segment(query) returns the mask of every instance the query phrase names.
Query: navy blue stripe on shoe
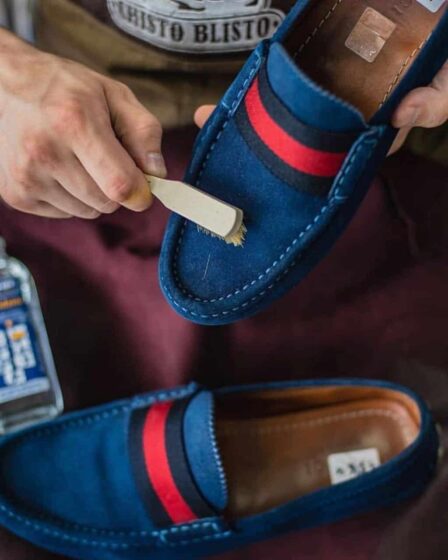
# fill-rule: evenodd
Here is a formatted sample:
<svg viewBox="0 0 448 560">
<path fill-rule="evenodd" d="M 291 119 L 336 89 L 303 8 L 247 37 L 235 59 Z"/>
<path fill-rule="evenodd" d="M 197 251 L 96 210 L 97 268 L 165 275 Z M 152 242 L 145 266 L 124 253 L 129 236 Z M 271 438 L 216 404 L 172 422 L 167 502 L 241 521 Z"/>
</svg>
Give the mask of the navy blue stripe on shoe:
<svg viewBox="0 0 448 560">
<path fill-rule="evenodd" d="M 270 85 L 266 69 L 263 67 L 249 89 L 243 102 L 240 106 L 236 115 L 236 125 L 251 150 L 273 174 L 289 185 L 303 191 L 319 196 L 327 196 L 335 178 L 342 166 L 357 135 L 353 133 L 337 133 L 319 130 L 308 126 L 298 120 L 280 100 Z"/>
<path fill-rule="evenodd" d="M 183 428 L 185 411 L 190 403 L 190 399 L 175 401 L 166 401 L 154 404 L 148 408 L 135 411 L 131 416 L 128 439 L 129 443 L 129 454 L 137 487 L 150 517 L 156 526 L 163 528 L 178 524 L 191 522 L 206 517 L 215 516 L 216 512 L 211 507 L 196 485 L 188 460 L 184 444 Z"/>
<path fill-rule="evenodd" d="M 191 400 L 186 400 L 175 401 L 169 413 L 166 425 L 166 433 L 165 431 L 167 453 L 172 475 L 177 486 L 186 502 L 199 519 L 216 515 L 216 513 L 211 507 L 200 492 L 196 485 L 187 457 L 184 442 L 183 429 L 185 412 Z"/>
<path fill-rule="evenodd" d="M 333 182 L 333 178 L 324 178 L 306 174 L 299 171 L 281 161 L 266 145 L 254 130 L 249 121 L 245 107 L 241 106 L 236 116 L 236 123 L 239 130 L 252 152 L 260 159 L 271 173 L 290 186 L 302 191 L 318 196 L 324 196 L 328 194 Z"/>
<path fill-rule="evenodd" d="M 279 126 L 293 138 L 310 148 L 321 151 L 337 153 L 347 153 L 360 134 L 356 132 L 351 132 L 345 133 L 320 130 L 307 125 L 301 122 L 278 97 L 271 86 L 268 75 L 266 65 L 260 69 L 258 80 L 259 84 L 260 97 L 263 105 L 268 113 Z"/>
</svg>

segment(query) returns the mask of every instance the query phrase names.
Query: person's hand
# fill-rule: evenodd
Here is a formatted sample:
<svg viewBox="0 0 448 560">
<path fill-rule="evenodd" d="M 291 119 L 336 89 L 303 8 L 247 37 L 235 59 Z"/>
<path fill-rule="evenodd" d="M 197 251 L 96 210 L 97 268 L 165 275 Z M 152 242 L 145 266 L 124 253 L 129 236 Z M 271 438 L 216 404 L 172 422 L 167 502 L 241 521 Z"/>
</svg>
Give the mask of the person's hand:
<svg viewBox="0 0 448 560">
<path fill-rule="evenodd" d="M 216 106 L 214 105 L 205 105 L 200 107 L 199 107 L 195 113 L 194 118 L 195 122 L 198 127 L 202 129 L 205 124 L 211 115 Z"/>
<path fill-rule="evenodd" d="M 407 95 L 398 108 L 393 117 L 392 124 L 395 128 L 400 129 L 398 135 L 390 153 L 393 153 L 402 147 L 410 131 L 415 127 L 433 128 L 441 125 L 448 121 L 448 61 L 435 78 L 430 86 L 416 89 Z M 195 122 L 201 129 L 213 110 L 214 106 L 203 106 L 198 109 L 195 115 Z"/>
<path fill-rule="evenodd" d="M 11 207 L 28 213 L 55 218 L 77 217 L 91 219 L 103 213 L 112 213 L 121 205 L 135 211 L 143 211 L 151 205 L 151 194 L 143 172 L 164 176 L 166 171 L 161 151 L 162 130 L 158 120 L 145 109 L 126 86 L 94 72 L 79 64 L 38 51 L 2 29 L 0 33 L 0 197 Z"/>
<path fill-rule="evenodd" d="M 448 61 L 437 75 L 430 86 L 416 89 L 409 93 L 401 103 L 394 115 L 392 121 L 392 125 L 399 130 L 399 132 L 390 153 L 394 153 L 401 148 L 413 127 L 433 128 L 442 125 L 448 121 Z"/>
</svg>

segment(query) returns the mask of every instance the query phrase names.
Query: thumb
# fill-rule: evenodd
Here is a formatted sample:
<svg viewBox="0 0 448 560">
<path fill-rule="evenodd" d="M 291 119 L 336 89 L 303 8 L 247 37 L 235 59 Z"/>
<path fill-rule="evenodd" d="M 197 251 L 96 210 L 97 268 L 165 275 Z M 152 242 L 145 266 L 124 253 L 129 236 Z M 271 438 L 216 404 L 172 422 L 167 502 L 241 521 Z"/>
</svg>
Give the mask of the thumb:
<svg viewBox="0 0 448 560">
<path fill-rule="evenodd" d="M 113 87 L 109 88 L 107 95 L 113 125 L 116 135 L 140 169 L 145 173 L 164 178 L 167 174 L 166 164 L 161 151 L 161 147 L 163 131 L 160 123 L 157 118 L 148 111 L 137 99 L 130 89 L 122 84 L 113 83 Z"/>
</svg>

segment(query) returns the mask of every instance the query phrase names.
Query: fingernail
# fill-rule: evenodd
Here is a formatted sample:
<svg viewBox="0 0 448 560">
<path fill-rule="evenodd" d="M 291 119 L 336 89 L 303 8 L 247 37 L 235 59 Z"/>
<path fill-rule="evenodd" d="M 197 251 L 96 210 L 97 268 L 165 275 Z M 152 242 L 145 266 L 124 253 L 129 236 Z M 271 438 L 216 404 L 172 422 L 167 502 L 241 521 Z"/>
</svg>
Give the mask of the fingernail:
<svg viewBox="0 0 448 560">
<path fill-rule="evenodd" d="M 406 127 L 413 127 L 417 122 L 420 115 L 420 111 L 419 108 L 414 107 L 410 107 L 405 109 L 399 114 L 397 123 L 399 128 Z"/>
<path fill-rule="evenodd" d="M 150 174 L 164 178 L 167 174 L 167 170 L 164 158 L 160 153 L 149 153 L 147 156 L 147 172 Z"/>
</svg>

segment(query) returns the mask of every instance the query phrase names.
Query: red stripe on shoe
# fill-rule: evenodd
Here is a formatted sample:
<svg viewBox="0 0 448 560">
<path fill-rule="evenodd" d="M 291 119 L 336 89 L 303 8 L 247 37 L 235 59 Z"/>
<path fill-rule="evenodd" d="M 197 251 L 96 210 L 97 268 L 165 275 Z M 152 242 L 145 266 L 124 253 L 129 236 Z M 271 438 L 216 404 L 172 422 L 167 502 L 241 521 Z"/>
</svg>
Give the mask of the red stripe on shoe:
<svg viewBox="0 0 448 560">
<path fill-rule="evenodd" d="M 173 477 L 168 458 L 166 446 L 165 429 L 169 413 L 173 405 L 172 401 L 152 405 L 146 417 L 143 432 L 143 448 L 147 472 L 154 491 L 173 523 L 178 524 L 197 520 L 197 517 L 186 502 L 180 492 Z"/>
<path fill-rule="evenodd" d="M 315 176 L 331 178 L 337 175 L 348 153 L 335 153 L 317 150 L 306 146 L 291 136 L 278 125 L 269 114 L 261 101 L 258 77 L 247 93 L 245 105 L 249 121 L 256 133 L 267 147 L 284 162 L 298 171 Z"/>
</svg>

